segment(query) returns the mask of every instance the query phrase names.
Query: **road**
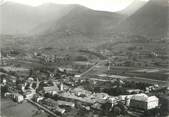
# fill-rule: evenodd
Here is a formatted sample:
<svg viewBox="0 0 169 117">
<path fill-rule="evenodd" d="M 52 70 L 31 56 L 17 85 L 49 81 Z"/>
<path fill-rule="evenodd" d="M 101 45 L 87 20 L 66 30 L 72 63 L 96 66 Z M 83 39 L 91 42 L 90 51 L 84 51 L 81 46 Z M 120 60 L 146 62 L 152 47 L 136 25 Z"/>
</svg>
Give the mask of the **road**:
<svg viewBox="0 0 169 117">
<path fill-rule="evenodd" d="M 94 65 L 86 71 L 82 73 L 79 75 L 80 77 L 83 76 L 92 70 L 97 66 L 102 63 L 107 61 L 109 60 L 104 60 L 100 61 L 96 63 L 94 64 L 96 65 Z"/>
<path fill-rule="evenodd" d="M 152 79 L 147 78 L 143 77 L 132 77 L 124 76 L 118 75 L 121 77 L 118 77 L 116 78 L 125 79 L 137 81 L 144 82 L 150 82 L 159 84 L 163 84 L 167 85 L 167 82 L 169 85 L 169 81 L 165 81 Z M 80 74 L 79 77 L 81 77 L 85 75 L 95 68 L 97 66 L 102 63 L 109 61 L 107 60 L 102 60 L 98 62 L 86 71 Z M 115 75 L 110 75 L 112 76 L 106 76 L 109 77 L 115 78 L 117 77 L 111 77 Z"/>
</svg>

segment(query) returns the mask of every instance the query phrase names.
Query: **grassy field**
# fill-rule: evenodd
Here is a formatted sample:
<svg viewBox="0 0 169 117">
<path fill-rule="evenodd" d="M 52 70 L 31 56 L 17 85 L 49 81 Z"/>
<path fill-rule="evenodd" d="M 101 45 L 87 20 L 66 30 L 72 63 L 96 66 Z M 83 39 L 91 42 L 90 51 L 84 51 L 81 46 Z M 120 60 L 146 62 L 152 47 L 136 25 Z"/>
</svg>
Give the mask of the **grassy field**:
<svg viewBox="0 0 169 117">
<path fill-rule="evenodd" d="M 167 75 L 168 71 L 167 69 L 150 68 L 152 69 L 145 69 L 147 71 L 143 71 L 144 69 L 142 68 L 126 67 L 112 67 L 110 71 L 107 73 L 112 74 L 116 74 L 128 76 L 135 77 L 143 77 L 149 79 L 159 80 L 166 81 L 169 79 L 169 75 L 168 73 Z M 149 72 L 152 71 L 154 72 Z M 156 70 L 158 69 L 158 71 Z"/>
<path fill-rule="evenodd" d="M 38 109 L 34 106 L 32 104 L 25 102 L 27 103 L 18 104 L 9 99 L 7 99 L 1 98 L 1 117 L 48 117 L 48 114 L 44 112 L 42 112 L 38 114 L 36 114 L 36 112 Z"/>
</svg>

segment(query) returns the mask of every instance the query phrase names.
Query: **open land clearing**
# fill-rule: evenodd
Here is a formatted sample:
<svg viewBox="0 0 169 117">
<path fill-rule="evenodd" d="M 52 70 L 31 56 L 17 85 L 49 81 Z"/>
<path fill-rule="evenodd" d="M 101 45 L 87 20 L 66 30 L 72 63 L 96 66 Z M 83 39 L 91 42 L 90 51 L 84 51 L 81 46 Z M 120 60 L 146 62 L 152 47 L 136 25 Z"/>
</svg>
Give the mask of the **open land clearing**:
<svg viewBox="0 0 169 117">
<path fill-rule="evenodd" d="M 31 104 L 26 102 L 21 104 L 16 103 L 9 99 L 7 99 L 1 98 L 1 105 L 4 105 L 2 106 L 1 107 L 1 113 L 2 117 L 46 117 L 48 116 L 47 113 L 42 112 L 37 114 L 36 115 L 36 111 L 38 111 L 38 109 L 34 106 Z M 25 111 L 22 111 L 23 110 Z"/>
</svg>

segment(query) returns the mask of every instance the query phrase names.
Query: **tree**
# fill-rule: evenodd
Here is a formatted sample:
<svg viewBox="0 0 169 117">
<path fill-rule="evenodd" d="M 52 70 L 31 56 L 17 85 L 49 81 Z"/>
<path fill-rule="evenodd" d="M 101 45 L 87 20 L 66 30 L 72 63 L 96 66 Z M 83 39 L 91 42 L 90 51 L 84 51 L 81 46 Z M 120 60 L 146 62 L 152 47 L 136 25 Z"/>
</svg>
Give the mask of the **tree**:
<svg viewBox="0 0 169 117">
<path fill-rule="evenodd" d="M 121 108 L 117 106 L 116 105 L 113 109 L 113 115 L 116 116 L 120 115 L 122 112 Z"/>
</svg>

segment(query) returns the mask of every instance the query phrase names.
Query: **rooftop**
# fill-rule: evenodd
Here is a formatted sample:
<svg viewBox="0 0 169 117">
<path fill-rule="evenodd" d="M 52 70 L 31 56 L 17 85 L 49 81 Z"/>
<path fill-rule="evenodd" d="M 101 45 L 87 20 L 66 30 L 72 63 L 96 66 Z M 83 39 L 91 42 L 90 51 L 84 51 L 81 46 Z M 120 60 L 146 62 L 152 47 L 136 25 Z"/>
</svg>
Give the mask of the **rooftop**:
<svg viewBox="0 0 169 117">
<path fill-rule="evenodd" d="M 51 86 L 49 87 L 44 87 L 42 88 L 46 91 L 58 91 L 60 89 L 56 86 Z"/>
<path fill-rule="evenodd" d="M 133 98 L 130 99 L 134 100 L 146 102 L 157 100 L 159 99 L 155 96 L 150 96 L 150 97 L 143 93 L 141 94 L 137 94 L 131 97 Z"/>
</svg>

